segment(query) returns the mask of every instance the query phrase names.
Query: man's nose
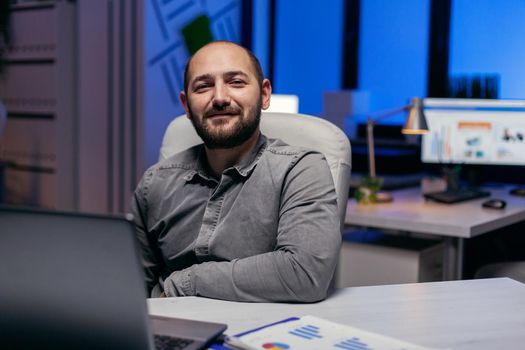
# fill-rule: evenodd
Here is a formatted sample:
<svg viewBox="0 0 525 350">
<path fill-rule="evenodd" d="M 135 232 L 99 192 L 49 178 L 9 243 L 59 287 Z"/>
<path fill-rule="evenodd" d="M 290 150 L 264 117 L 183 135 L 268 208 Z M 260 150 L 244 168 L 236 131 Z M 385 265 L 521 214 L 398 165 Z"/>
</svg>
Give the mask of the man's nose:
<svg viewBox="0 0 525 350">
<path fill-rule="evenodd" d="M 222 107 L 227 106 L 230 104 L 230 97 L 227 86 L 223 84 L 216 84 L 216 85 L 213 98 L 213 105 L 218 107 Z"/>
</svg>

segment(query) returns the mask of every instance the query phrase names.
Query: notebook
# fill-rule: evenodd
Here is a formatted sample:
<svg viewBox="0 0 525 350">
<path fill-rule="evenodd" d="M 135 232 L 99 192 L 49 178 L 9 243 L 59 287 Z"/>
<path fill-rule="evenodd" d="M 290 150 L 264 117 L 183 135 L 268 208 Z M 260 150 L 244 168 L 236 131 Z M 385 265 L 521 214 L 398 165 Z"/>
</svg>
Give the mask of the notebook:
<svg viewBox="0 0 525 350">
<path fill-rule="evenodd" d="M 6 349 L 153 349 L 158 345 L 171 343 L 171 337 L 190 339 L 191 344 L 180 349 L 203 349 L 226 329 L 227 325 L 170 318 L 149 316 L 146 301 L 146 290 L 131 218 L 124 218 L 0 207 L 0 344 Z"/>
</svg>

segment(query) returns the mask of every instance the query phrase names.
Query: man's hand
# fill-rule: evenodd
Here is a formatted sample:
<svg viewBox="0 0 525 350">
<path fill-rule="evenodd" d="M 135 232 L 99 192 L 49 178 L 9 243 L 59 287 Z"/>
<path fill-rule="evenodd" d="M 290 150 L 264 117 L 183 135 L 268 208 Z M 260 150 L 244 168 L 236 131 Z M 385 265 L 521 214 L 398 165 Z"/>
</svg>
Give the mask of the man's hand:
<svg viewBox="0 0 525 350">
<path fill-rule="evenodd" d="M 159 297 L 162 298 L 163 298 L 167 297 L 165 293 L 166 292 L 162 292 Z"/>
</svg>

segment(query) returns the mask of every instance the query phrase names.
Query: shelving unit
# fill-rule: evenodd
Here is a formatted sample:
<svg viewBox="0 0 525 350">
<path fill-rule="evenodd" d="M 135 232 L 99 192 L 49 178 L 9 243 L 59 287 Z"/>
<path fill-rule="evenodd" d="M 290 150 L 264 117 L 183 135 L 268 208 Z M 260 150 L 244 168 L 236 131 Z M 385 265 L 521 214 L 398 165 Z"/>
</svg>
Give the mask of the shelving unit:
<svg viewBox="0 0 525 350">
<path fill-rule="evenodd" d="M 4 75 L 0 80 L 0 96 L 8 112 L 8 122 L 0 143 L 0 159 L 7 163 L 5 174 L 5 201 L 14 204 L 35 205 L 52 208 L 73 209 L 77 198 L 75 176 L 78 166 L 75 155 L 76 107 L 75 65 L 76 61 L 74 46 L 75 20 L 74 4 L 67 1 L 43 1 L 41 2 L 27 2 L 11 5 L 10 10 L 11 36 L 9 45 L 3 56 L 5 68 Z"/>
<path fill-rule="evenodd" d="M 143 171 L 142 145 L 142 41 L 141 37 L 143 0 L 92 0 L 88 1 L 52 0 L 46 1 L 20 1 L 10 6 L 10 40 L 2 58 L 5 65 L 4 76 L 0 78 L 0 98 L 8 110 L 8 122 L 0 143 L 0 162 L 6 163 L 4 199 L 6 203 L 67 210 L 103 213 L 122 213 L 127 211 L 132 192 Z"/>
</svg>

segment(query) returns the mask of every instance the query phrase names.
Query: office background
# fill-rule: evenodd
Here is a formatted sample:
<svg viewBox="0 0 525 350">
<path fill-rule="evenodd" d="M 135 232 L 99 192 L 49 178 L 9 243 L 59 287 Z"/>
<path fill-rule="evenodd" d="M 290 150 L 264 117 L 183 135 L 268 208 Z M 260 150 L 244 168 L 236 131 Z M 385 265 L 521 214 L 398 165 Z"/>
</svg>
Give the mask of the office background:
<svg viewBox="0 0 525 350">
<path fill-rule="evenodd" d="M 266 75 L 272 79 L 275 94 L 298 94 L 300 112 L 330 118 L 323 103 L 326 92 L 351 91 L 353 110 L 348 113 L 342 127 L 353 138 L 359 139 L 359 127 L 367 113 L 404 105 L 411 96 L 475 96 L 471 83 L 486 78 L 495 86 L 490 97 L 522 99 L 525 95 L 525 71 L 521 65 L 525 58 L 521 20 L 525 14 L 525 2 L 518 0 L 497 1 L 439 0 L 335 0 L 331 1 L 241 0 L 220 1 L 206 0 L 136 0 L 50 1 L 11 1 L 11 47 L 24 40 L 24 44 L 4 51 L 0 98 L 8 109 L 8 125 L 0 141 L 0 157 L 4 164 L 5 188 L 1 196 L 8 202 L 93 212 L 122 212 L 127 210 L 130 195 L 145 168 L 156 162 L 164 131 L 170 120 L 183 112 L 177 93 L 182 87 L 182 70 L 194 44 L 213 38 L 232 40 L 249 46 L 261 60 Z M 403 115 L 383 121 L 395 129 L 403 123 Z M 366 163 L 357 155 L 354 159 L 354 169 L 366 169 Z M 398 134 L 385 128 L 386 137 Z M 25 31 L 32 39 L 24 38 Z"/>
</svg>

